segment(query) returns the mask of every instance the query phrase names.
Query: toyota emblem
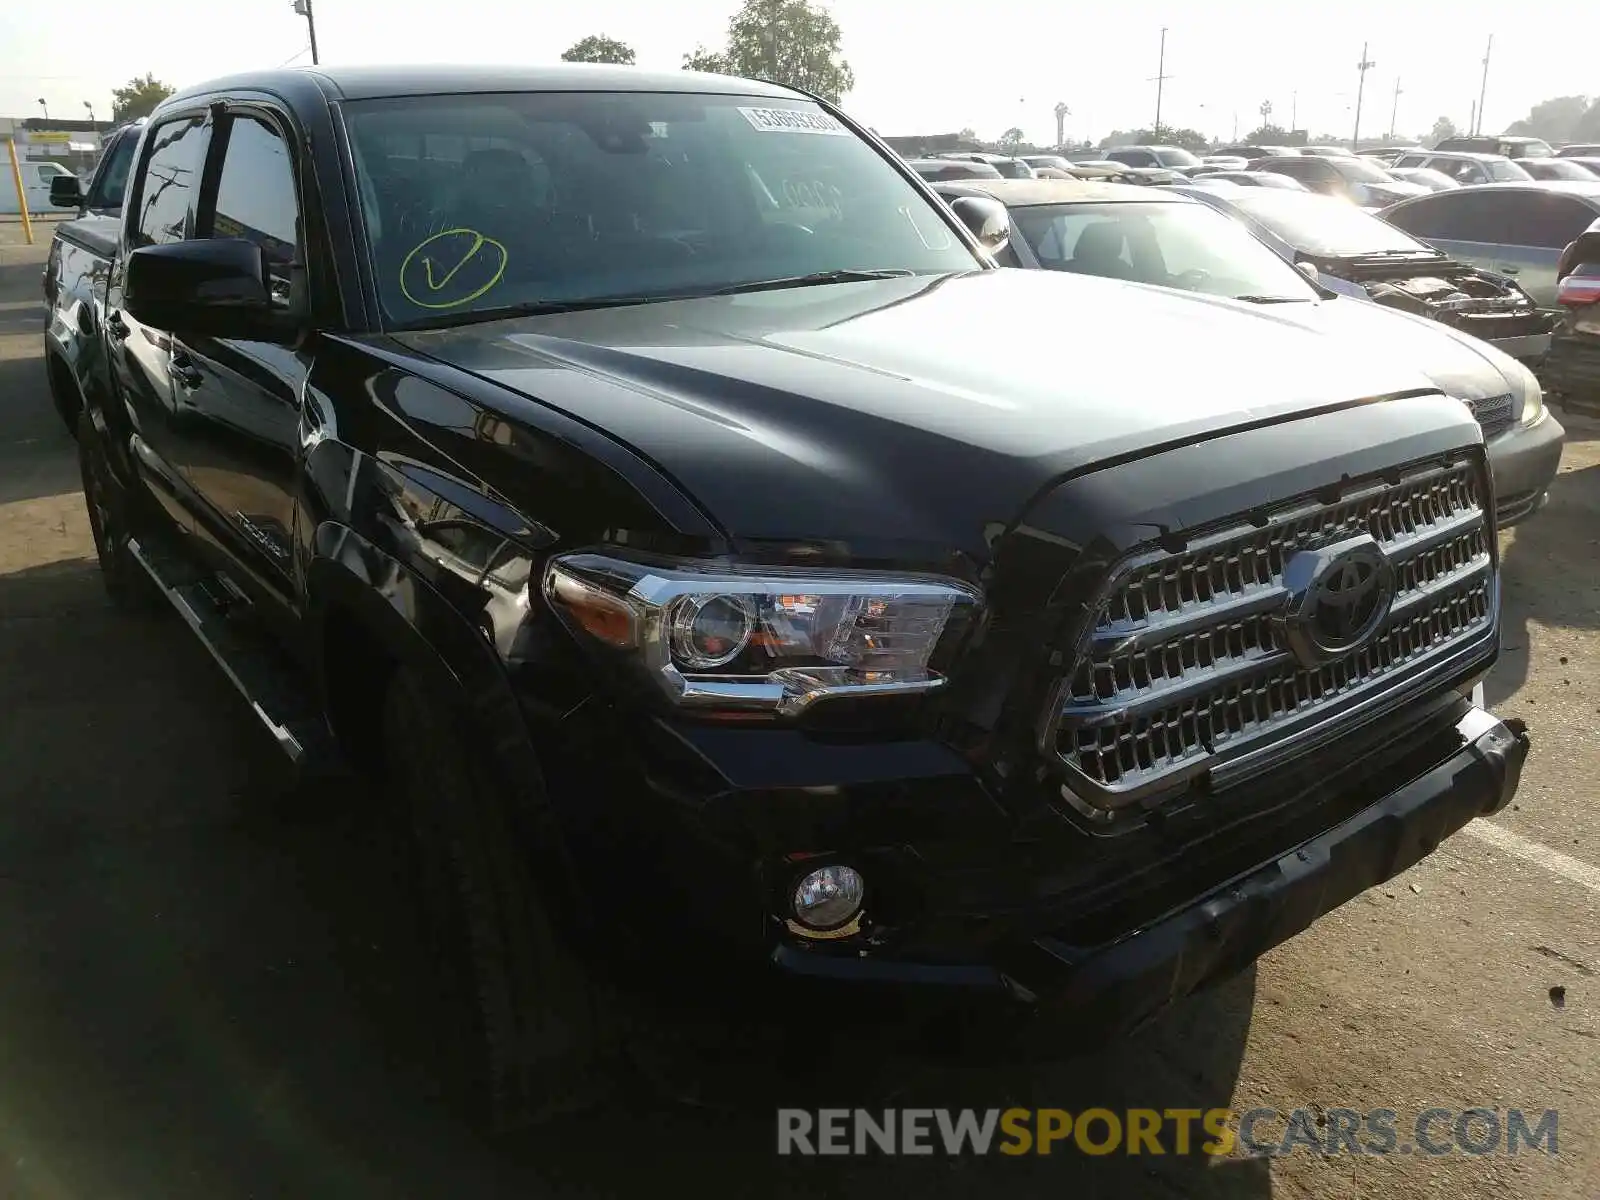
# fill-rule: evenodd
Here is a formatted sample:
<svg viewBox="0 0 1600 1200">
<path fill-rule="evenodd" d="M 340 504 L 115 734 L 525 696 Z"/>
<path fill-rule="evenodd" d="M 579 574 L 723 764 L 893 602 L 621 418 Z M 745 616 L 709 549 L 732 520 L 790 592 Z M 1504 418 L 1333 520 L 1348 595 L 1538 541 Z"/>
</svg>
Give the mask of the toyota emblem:
<svg viewBox="0 0 1600 1200">
<path fill-rule="evenodd" d="M 1387 618 L 1395 593 L 1394 569 L 1382 549 L 1370 535 L 1363 534 L 1322 547 L 1296 552 L 1286 562 L 1283 579 L 1289 595 L 1280 621 L 1285 643 L 1304 667 L 1316 667 L 1350 653 L 1367 643 Z"/>
</svg>

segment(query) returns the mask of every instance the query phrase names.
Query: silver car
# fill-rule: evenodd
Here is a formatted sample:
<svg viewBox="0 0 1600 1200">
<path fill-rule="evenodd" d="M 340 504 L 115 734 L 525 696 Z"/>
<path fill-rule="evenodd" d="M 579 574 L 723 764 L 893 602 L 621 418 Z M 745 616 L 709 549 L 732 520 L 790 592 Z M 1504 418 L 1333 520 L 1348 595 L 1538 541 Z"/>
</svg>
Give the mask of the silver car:
<svg viewBox="0 0 1600 1200">
<path fill-rule="evenodd" d="M 1523 167 L 1505 155 L 1463 151 L 1413 151 L 1400 156 L 1392 165 L 1399 167 L 1421 167 L 1440 171 L 1463 185 L 1524 181 L 1532 178 Z"/>
<path fill-rule="evenodd" d="M 1562 251 L 1600 216 L 1600 182 L 1534 182 L 1488 185 L 1435 193 L 1396 204 L 1382 212 L 1383 219 L 1456 259 L 1514 278 L 1542 308 L 1558 311 L 1556 268 Z"/>
</svg>

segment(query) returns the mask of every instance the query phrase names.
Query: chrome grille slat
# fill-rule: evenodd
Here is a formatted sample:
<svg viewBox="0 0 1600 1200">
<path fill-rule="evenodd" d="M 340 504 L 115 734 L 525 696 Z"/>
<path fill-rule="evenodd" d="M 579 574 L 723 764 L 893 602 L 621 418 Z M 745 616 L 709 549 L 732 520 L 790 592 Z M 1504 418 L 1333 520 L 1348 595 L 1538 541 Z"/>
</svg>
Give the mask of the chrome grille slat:
<svg viewBox="0 0 1600 1200">
<path fill-rule="evenodd" d="M 1486 639 L 1496 621 L 1497 587 L 1483 498 L 1488 493 L 1477 463 L 1465 459 L 1347 485 L 1342 493 L 1302 498 L 1204 537 L 1179 553 L 1152 551 L 1130 560 L 1113 577 L 1073 670 L 1063 679 L 1046 718 L 1045 742 L 1069 768 L 1069 787 L 1080 784 L 1107 808 L 1174 785 L 1294 726 L 1333 718 L 1369 693 L 1391 690 L 1409 676 Z M 1301 549 L 1364 533 L 1375 539 L 1394 569 L 1395 600 L 1374 637 L 1355 652 L 1312 669 L 1302 665 L 1285 644 L 1275 617 L 1289 596 L 1282 579 L 1285 562 Z"/>
</svg>

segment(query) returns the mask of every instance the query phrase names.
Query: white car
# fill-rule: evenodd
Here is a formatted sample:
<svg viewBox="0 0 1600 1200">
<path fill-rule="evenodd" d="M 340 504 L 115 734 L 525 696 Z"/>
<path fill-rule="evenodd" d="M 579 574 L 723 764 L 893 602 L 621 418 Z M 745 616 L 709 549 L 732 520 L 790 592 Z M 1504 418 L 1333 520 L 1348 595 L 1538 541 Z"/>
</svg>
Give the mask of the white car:
<svg viewBox="0 0 1600 1200">
<path fill-rule="evenodd" d="M 73 174 L 59 163 L 46 160 L 20 160 L 20 167 L 28 211 L 31 215 L 58 212 L 50 203 L 50 182 L 54 177 Z M 19 212 L 16 190 L 9 170 L 0 171 L 0 213 L 15 214 Z"/>
</svg>

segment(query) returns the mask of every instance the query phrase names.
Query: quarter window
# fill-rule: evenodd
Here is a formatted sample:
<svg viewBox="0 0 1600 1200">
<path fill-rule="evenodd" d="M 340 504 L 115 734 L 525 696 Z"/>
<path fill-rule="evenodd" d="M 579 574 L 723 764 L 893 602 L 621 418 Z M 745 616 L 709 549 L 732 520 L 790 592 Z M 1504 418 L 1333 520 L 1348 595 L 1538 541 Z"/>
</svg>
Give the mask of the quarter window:
<svg viewBox="0 0 1600 1200">
<path fill-rule="evenodd" d="M 194 116 L 163 123 L 151 132 L 144 176 L 141 182 L 138 210 L 134 217 L 133 240 L 136 246 L 159 245 L 181 240 L 189 236 L 190 201 L 204 164 L 207 136 L 204 116 Z"/>
</svg>

